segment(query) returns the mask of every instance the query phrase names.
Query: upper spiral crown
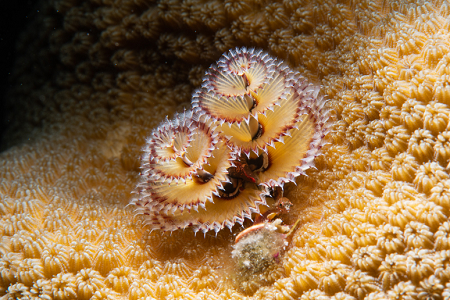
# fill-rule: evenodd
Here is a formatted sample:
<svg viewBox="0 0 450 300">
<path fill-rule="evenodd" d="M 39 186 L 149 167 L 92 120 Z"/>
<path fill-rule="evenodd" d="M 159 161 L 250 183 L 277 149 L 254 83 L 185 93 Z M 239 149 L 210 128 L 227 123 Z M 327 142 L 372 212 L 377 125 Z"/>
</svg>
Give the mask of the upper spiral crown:
<svg viewBox="0 0 450 300">
<path fill-rule="evenodd" d="M 154 130 L 145 147 L 142 165 L 142 179 L 137 188 L 137 196 L 132 202 L 140 213 L 145 214 L 147 224 L 153 229 L 173 230 L 190 226 L 196 231 L 220 230 L 226 226 L 230 228 L 237 222 L 242 224 L 244 218 L 251 218 L 251 214 L 259 211 L 259 205 L 266 204 L 265 197 L 274 186 L 283 187 L 285 182 L 292 182 L 314 164 L 314 157 L 319 155 L 328 127 L 328 111 L 324 108 L 325 100 L 319 94 L 319 87 L 314 86 L 298 73 L 293 71 L 281 61 L 268 55 L 261 50 L 238 48 L 224 54 L 218 62 L 210 67 L 203 79 L 202 87 L 194 93 L 192 102 L 193 110 L 175 116 L 174 120 L 167 121 Z"/>
</svg>

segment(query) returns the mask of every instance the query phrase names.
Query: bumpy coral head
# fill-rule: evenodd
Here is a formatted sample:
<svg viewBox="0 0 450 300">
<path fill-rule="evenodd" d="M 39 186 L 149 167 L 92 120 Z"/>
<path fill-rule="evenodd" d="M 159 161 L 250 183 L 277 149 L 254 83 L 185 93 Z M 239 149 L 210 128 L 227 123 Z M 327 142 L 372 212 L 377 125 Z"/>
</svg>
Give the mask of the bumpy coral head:
<svg viewBox="0 0 450 300">
<path fill-rule="evenodd" d="M 229 51 L 207 71 L 201 88 L 193 94 L 193 111 L 178 115 L 171 121 L 167 121 L 154 130 L 145 147 L 142 168 L 142 179 L 137 189 L 137 196 L 133 201 L 138 211 L 146 216 L 147 224 L 154 229 L 173 230 L 192 226 L 195 231 L 219 230 L 225 227 L 231 228 L 236 222 L 242 224 L 244 218 L 251 218 L 251 213 L 259 213 L 259 205 L 266 204 L 265 197 L 274 186 L 283 187 L 286 182 L 294 182 L 295 178 L 313 165 L 314 158 L 318 155 L 328 129 L 328 113 L 324 108 L 325 101 L 319 94 L 319 88 L 312 85 L 298 73 L 293 71 L 281 61 L 272 57 L 260 50 L 242 48 Z"/>
</svg>

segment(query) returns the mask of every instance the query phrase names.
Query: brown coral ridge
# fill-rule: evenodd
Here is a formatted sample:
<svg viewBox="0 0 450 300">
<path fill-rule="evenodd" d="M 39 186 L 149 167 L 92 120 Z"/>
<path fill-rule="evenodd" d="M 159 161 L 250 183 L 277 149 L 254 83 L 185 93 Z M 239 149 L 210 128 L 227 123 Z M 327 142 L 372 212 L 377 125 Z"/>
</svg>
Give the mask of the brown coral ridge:
<svg viewBox="0 0 450 300">
<path fill-rule="evenodd" d="M 164 123 L 154 130 L 145 147 L 141 173 L 142 179 L 137 188 L 137 196 L 131 203 L 136 206 L 139 213 L 144 215 L 146 224 L 152 229 L 173 230 L 192 227 L 195 232 L 213 230 L 217 232 L 225 227 L 232 229 L 235 223 L 243 224 L 244 219 L 260 213 L 259 205 L 267 205 L 266 196 L 271 196 L 269 192 L 274 187 L 283 187 L 285 182 L 295 182 L 295 178 L 302 174 L 313 165 L 314 158 L 318 156 L 328 129 L 328 111 L 324 108 L 325 100 L 319 94 L 319 90 L 298 74 L 292 71 L 281 61 L 271 57 L 261 50 L 238 48 L 224 54 L 217 64 L 212 65 L 204 77 L 202 86 L 193 96 L 193 112 L 187 111 Z"/>
<path fill-rule="evenodd" d="M 450 62 L 448 37 L 450 5 L 446 0 L 413 1 L 393 0 L 386 1 L 286 0 L 277 1 L 229 0 L 160 0 L 152 1 L 130 0 L 42 0 L 36 17 L 18 41 L 17 64 L 12 75 L 12 87 L 6 100 L 10 128 L 1 146 L 6 150 L 0 154 L 0 295 L 6 299 L 182 299 L 384 299 L 388 298 L 445 299 L 449 298 L 450 202 L 448 161 L 450 154 L 448 119 Z M 234 286 L 225 270 L 230 265 L 229 248 L 234 234 L 224 230 L 196 236 L 192 230 L 149 233 L 130 207 L 125 208 L 138 181 L 141 151 L 149 134 L 165 117 L 188 108 L 193 90 L 201 85 L 204 72 L 227 51 L 244 45 L 263 49 L 318 86 L 329 100 L 326 105 L 336 113 L 328 138 L 331 143 L 320 149 L 324 155 L 315 158 L 315 166 L 296 178 L 297 186 L 285 184 L 285 195 L 293 202 L 288 223 L 300 218 L 301 224 L 279 265 L 285 276 L 261 278 L 269 285 L 264 286 L 252 278 L 239 277 L 241 284 Z"/>
</svg>

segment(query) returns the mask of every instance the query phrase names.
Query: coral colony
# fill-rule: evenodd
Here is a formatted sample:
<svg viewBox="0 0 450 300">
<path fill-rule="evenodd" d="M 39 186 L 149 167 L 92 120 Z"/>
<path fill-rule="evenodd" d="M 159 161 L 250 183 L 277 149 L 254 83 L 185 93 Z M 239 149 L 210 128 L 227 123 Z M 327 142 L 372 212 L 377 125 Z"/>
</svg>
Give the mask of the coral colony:
<svg viewBox="0 0 450 300">
<path fill-rule="evenodd" d="M 293 71 L 281 61 L 260 50 L 237 48 L 224 54 L 217 63 L 211 66 L 204 77 L 202 87 L 193 94 L 192 110 L 176 115 L 173 120 L 167 120 L 152 132 L 146 143 L 142 160 L 142 179 L 137 188 L 137 197 L 131 202 L 137 206 L 137 211 L 145 216 L 146 223 L 150 228 L 170 231 L 191 226 L 195 232 L 213 230 L 217 232 L 225 227 L 231 228 L 236 222 L 240 224 L 253 213 L 259 213 L 259 205 L 267 205 L 266 198 L 275 187 L 283 187 L 285 183 L 292 182 L 307 169 L 311 167 L 323 144 L 323 139 L 328 129 L 327 122 L 328 114 L 324 106 L 325 101 L 319 94 L 319 88 L 309 83 L 298 73 Z"/>
<path fill-rule="evenodd" d="M 5 105 L 11 113 L 3 147 L 15 145 L 0 154 L 0 274 L 0 296 L 5 299 L 159 299 L 397 299 L 448 299 L 450 294 L 450 179 L 448 166 L 450 155 L 450 1 L 338 1 L 170 0 L 144 1 L 138 0 L 92 1 L 40 1 L 43 7 L 17 41 L 17 61 Z M 156 230 L 150 233 L 124 204 L 132 197 L 142 147 L 163 116 L 170 115 L 191 100 L 191 86 L 200 87 L 206 68 L 202 64 L 243 43 L 266 49 L 313 82 L 319 82 L 328 100 L 326 104 L 335 114 L 327 139 L 331 144 L 321 148 L 322 155 L 314 160 L 317 170 L 310 168 L 288 192 L 296 216 L 303 225 L 293 236 L 291 246 L 274 265 L 278 251 L 264 246 L 265 239 L 252 238 L 258 243 L 235 245 L 239 290 L 229 284 L 230 274 L 224 274 L 232 262 L 225 254 L 232 236 L 225 228 L 215 240 L 212 230 L 206 239 L 194 236 L 192 228 L 170 232 Z M 255 251 L 268 254 L 249 264 Z M 260 266 L 273 267 L 259 277 Z M 242 180 L 245 189 L 251 185 Z"/>
</svg>

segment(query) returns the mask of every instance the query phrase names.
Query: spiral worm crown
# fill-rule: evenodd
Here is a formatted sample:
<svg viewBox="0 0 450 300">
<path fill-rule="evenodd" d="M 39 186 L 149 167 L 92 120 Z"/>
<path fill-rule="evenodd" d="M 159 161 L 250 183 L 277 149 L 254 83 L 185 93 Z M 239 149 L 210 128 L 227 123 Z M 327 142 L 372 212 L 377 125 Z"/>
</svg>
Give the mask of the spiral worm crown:
<svg viewBox="0 0 450 300">
<path fill-rule="evenodd" d="M 251 213 L 259 213 L 259 205 L 266 205 L 265 197 L 274 186 L 282 187 L 313 166 L 314 158 L 318 156 L 328 130 L 328 112 L 324 107 L 325 101 L 319 94 L 319 88 L 309 83 L 298 73 L 293 71 L 279 60 L 260 50 L 237 48 L 224 54 L 218 62 L 210 67 L 203 79 L 202 87 L 194 93 L 192 103 L 193 109 L 165 122 L 154 130 L 145 147 L 142 162 L 142 179 L 137 188 L 137 196 L 132 202 L 145 217 L 148 225 L 153 229 L 170 230 L 191 227 L 196 231 L 220 230 L 243 222 L 245 218 L 251 218 Z"/>
</svg>

